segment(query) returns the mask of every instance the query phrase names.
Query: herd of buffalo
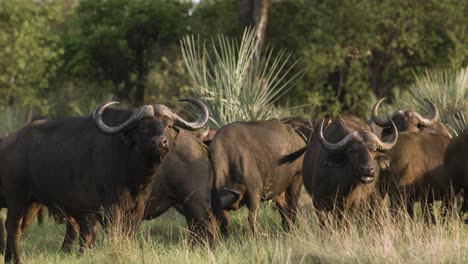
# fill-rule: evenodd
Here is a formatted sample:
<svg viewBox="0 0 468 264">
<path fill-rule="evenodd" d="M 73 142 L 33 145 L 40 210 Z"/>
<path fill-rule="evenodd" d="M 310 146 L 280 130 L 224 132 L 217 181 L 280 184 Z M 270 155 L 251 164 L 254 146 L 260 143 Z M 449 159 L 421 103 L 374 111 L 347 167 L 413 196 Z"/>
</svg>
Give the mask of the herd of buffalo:
<svg viewBox="0 0 468 264">
<path fill-rule="evenodd" d="M 98 224 L 107 232 L 135 233 L 143 219 L 149 220 L 159 216 L 172 207 L 185 216 L 189 230 L 197 237 L 212 243 L 218 227 L 223 235 L 229 234 L 230 211 L 247 205 L 249 225 L 253 233 L 257 232 L 257 213 L 261 201 L 272 200 L 276 203 L 285 231 L 289 230 L 296 219 L 299 198 L 303 184 L 311 197 L 320 219 L 330 212 L 340 213 L 365 206 L 377 206 L 377 202 L 388 196 L 390 211 L 414 215 L 414 202 L 421 201 L 424 217 L 429 221 L 435 221 L 432 205 L 438 199 L 446 210 L 454 206 L 455 197 L 463 193 L 462 213 L 468 209 L 468 163 L 464 163 L 468 153 L 468 132 L 452 139 L 446 127 L 438 120 L 439 111 L 432 102 L 426 101 L 432 109 L 432 115 L 426 118 L 415 111 L 396 110 L 390 117 L 379 117 L 378 109 L 384 99 L 377 102 L 371 111 L 371 120 L 365 121 L 353 116 L 317 119 L 291 118 L 231 123 L 217 130 L 206 128 L 209 117 L 208 109 L 201 101 L 194 99 L 182 99 L 200 109 L 201 115 L 193 122 L 186 121 L 164 104 L 146 105 L 134 110 L 110 108 L 116 101 L 101 105 L 89 116 L 34 120 L 20 129 L 5 136 L 0 143 L 0 207 L 8 208 L 5 225 L 7 234 L 1 237 L 0 246 L 5 255 L 5 262 L 20 263 L 19 242 L 21 235 L 34 218 L 47 207 L 55 219 L 65 221 L 67 228 L 62 250 L 72 251 L 74 240 L 79 236 L 79 254 L 83 253 L 94 241 Z"/>
</svg>

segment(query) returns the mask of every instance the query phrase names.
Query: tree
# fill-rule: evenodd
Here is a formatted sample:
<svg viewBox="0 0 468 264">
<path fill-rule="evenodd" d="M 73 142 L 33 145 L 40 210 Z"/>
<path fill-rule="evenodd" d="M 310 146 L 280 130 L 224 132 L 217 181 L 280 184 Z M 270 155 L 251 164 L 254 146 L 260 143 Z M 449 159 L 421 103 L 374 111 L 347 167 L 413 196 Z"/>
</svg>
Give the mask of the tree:
<svg viewBox="0 0 468 264">
<path fill-rule="evenodd" d="M 407 90 L 416 76 L 428 68 L 439 67 L 459 67 L 468 64 L 468 37 L 466 27 L 468 20 L 466 14 L 467 2 L 462 0 L 440 1 L 364 1 L 354 0 L 332 1 L 306 0 L 295 1 L 285 0 L 271 2 L 268 29 L 269 41 L 275 45 L 295 51 L 296 55 L 302 58 L 298 67 L 305 68 L 304 78 L 296 86 L 296 97 L 291 100 L 295 105 L 307 103 L 313 105 L 311 110 L 316 116 L 326 112 L 336 114 L 345 112 L 367 116 L 370 102 L 372 98 L 392 95 L 394 90 Z"/>
<path fill-rule="evenodd" d="M 85 0 L 80 2 L 76 16 L 77 20 L 70 24 L 67 40 L 66 61 L 66 71 L 70 71 L 74 75 L 93 80 L 109 81 L 112 85 L 111 92 L 121 100 L 128 101 L 140 106 L 144 101 L 146 83 L 148 74 L 155 56 L 163 54 L 166 47 L 178 42 L 182 35 L 186 31 L 188 13 L 191 3 L 175 1 L 159 1 L 143 0 L 139 1 L 119 0 L 97 1 Z"/>
<path fill-rule="evenodd" d="M 238 0 L 239 14 L 242 28 L 250 27 L 255 29 L 255 37 L 259 40 L 260 48 L 265 41 L 265 35 L 267 26 L 268 18 L 268 14 L 269 0 Z M 259 57 L 258 53 L 256 56 Z"/>
<path fill-rule="evenodd" d="M 31 107 L 39 107 L 44 111 L 47 105 L 44 99 L 44 94 L 47 90 L 50 78 L 55 76 L 56 69 L 60 66 L 63 49 L 60 45 L 59 36 L 54 28 L 55 24 L 60 22 L 60 7 L 56 2 L 46 1 L 14 0 L 16 1 L 0 1 L 0 101 L 2 106 L 25 105 Z"/>
</svg>

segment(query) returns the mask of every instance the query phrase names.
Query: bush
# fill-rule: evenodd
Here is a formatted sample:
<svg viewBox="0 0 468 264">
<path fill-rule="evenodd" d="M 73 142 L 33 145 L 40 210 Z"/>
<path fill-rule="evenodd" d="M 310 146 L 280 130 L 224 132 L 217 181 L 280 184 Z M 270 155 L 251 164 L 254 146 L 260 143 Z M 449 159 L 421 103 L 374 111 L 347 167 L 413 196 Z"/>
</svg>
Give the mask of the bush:
<svg viewBox="0 0 468 264">
<path fill-rule="evenodd" d="M 210 109 L 210 121 L 213 126 L 219 127 L 235 121 L 256 120 L 264 120 L 279 116 L 274 103 L 288 92 L 299 78 L 301 73 L 295 73 L 288 77 L 295 64 L 288 66 L 290 56 L 284 51 L 274 54 L 273 50 L 268 48 L 263 52 L 260 58 L 256 58 L 256 52 L 259 47 L 259 41 L 255 38 L 254 31 L 246 30 L 240 43 L 233 39 L 221 35 L 211 41 L 211 46 L 207 47 L 206 43 L 201 43 L 199 39 L 192 36 L 185 37 L 182 41 L 182 52 L 189 74 L 192 79 L 193 90 L 196 96 L 204 100 Z"/>
</svg>

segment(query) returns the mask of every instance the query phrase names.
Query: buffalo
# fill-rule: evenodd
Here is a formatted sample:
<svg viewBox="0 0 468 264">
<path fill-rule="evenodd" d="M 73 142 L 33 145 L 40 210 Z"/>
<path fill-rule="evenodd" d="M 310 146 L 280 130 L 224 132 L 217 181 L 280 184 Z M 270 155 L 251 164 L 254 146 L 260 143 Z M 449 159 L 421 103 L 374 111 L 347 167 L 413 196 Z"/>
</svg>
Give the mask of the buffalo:
<svg viewBox="0 0 468 264">
<path fill-rule="evenodd" d="M 302 176 L 305 188 L 312 197 L 314 207 L 318 210 L 320 219 L 323 220 L 324 213 L 336 210 L 339 214 L 348 209 L 355 210 L 364 204 L 378 198 L 377 183 L 382 171 L 388 168 L 388 160 L 383 152 L 390 149 L 396 144 L 398 137 L 397 129 L 393 123 L 393 132 L 391 138 L 387 141 L 382 141 L 374 134 L 366 123 L 358 118 L 351 116 L 344 116 L 334 120 L 324 129 L 325 119 L 321 122 L 318 132 L 314 134 L 306 148 L 302 169 Z"/>
<path fill-rule="evenodd" d="M 189 231 L 193 234 L 202 239 L 206 238 L 208 242 L 212 244 L 214 236 L 214 226 L 212 222 L 212 211 L 211 200 L 213 181 L 211 170 L 211 165 L 207 146 L 198 139 L 198 133 L 193 134 L 183 129 L 173 126 L 170 132 L 171 135 L 168 146 L 168 150 L 155 175 L 151 183 L 152 189 L 151 194 L 147 201 L 145 212 L 143 219 L 148 220 L 154 219 L 166 212 L 169 208 L 173 207 L 185 216 L 187 221 Z M 67 233 L 62 248 L 63 250 L 68 251 L 77 235 L 79 228 L 74 218 L 66 217 L 67 221 Z M 238 194 L 232 191 L 229 195 L 221 198 L 224 205 Z"/>
<path fill-rule="evenodd" d="M 213 176 L 211 169 L 211 164 L 209 158 L 208 147 L 198 139 L 191 133 L 184 130 L 176 129 L 172 129 L 172 143 L 168 148 L 168 153 L 157 172 L 153 180 L 151 197 L 148 200 L 147 207 L 144 219 L 150 220 L 161 215 L 172 206 L 185 216 L 188 226 L 189 231 L 201 238 L 207 238 L 209 243 L 213 243 L 214 228 L 212 210 L 212 198 Z M 237 193 L 228 191 L 226 196 L 221 198 L 222 203 L 222 207 L 226 207 L 228 201 L 233 201 L 232 197 L 237 197 Z"/>
<path fill-rule="evenodd" d="M 301 176 L 302 157 L 288 164 L 281 165 L 277 163 L 278 158 L 287 154 L 295 152 L 305 146 L 305 140 L 291 127 L 276 119 L 263 121 L 235 122 L 220 128 L 210 145 L 210 154 L 214 175 L 214 195 L 213 208 L 220 222 L 221 232 L 227 234 L 230 221 L 229 210 L 236 210 L 245 204 L 249 210 L 248 220 L 253 233 L 257 233 L 257 211 L 261 201 L 273 199 L 278 207 L 281 216 L 284 229 L 288 230 L 296 218 L 298 199 L 302 185 Z M 220 197 L 230 194 L 228 190 L 237 192 L 238 196 L 230 206 L 223 208 Z"/>
<path fill-rule="evenodd" d="M 389 119 L 379 117 L 378 113 L 379 105 L 387 98 L 382 98 L 372 107 L 371 124 L 372 128 L 376 130 L 376 134 L 381 134 L 377 132 L 380 131 L 383 138 L 391 133 L 391 126 L 390 119 L 395 123 L 399 132 L 407 131 L 410 132 L 419 132 L 429 134 L 443 135 L 451 139 L 451 136 L 447 129 L 439 120 L 439 111 L 435 104 L 426 99 L 425 100 L 430 106 L 432 113 L 430 117 L 425 117 L 416 111 L 408 110 L 405 111 L 399 110 L 393 112 Z"/>
<path fill-rule="evenodd" d="M 389 194 L 392 209 L 405 209 L 412 218 L 414 215 L 414 205 L 415 201 L 421 201 L 424 215 L 426 220 L 436 221 L 432 209 L 433 200 L 444 200 L 444 204 L 448 203 L 450 199 L 451 187 L 450 179 L 442 173 L 444 154 L 451 137 L 444 125 L 438 121 L 439 112 L 436 106 L 432 102 L 425 100 L 430 104 L 432 111 L 431 117 L 423 117 L 418 113 L 414 111 L 396 111 L 392 114 L 391 119 L 396 124 L 400 134 L 399 140 L 394 148 L 387 151 L 391 166 L 388 172 L 391 175 L 382 178 L 381 191 Z M 372 119 L 376 125 L 383 127 L 382 138 L 386 138 L 390 119 L 378 118 L 378 107 L 385 98 L 377 102 L 372 111 Z"/>
<path fill-rule="evenodd" d="M 167 153 L 164 158 L 155 174 L 151 184 L 152 188 L 151 194 L 147 201 L 145 212 L 143 220 L 151 220 L 165 213 L 169 208 L 173 207 L 185 216 L 187 221 L 189 231 L 193 234 L 202 239 L 206 238 L 210 244 L 213 242 L 214 234 L 214 226 L 212 223 L 212 214 L 211 199 L 213 182 L 211 170 L 211 165 L 207 146 L 198 139 L 198 133 L 193 134 L 183 129 L 173 126 L 170 132 L 170 138 Z M 71 217 L 63 216 L 67 222 L 67 231 L 62 250 L 69 251 L 73 242 L 78 235 L 79 227 L 75 220 Z M 232 200 L 231 196 L 237 195 L 237 193 L 233 193 L 221 198 L 223 201 Z"/>
<path fill-rule="evenodd" d="M 0 205 L 8 208 L 6 224 L 7 236 L 5 262 L 13 261 L 20 264 L 18 249 L 19 239 L 21 235 L 20 225 L 30 203 L 37 202 L 61 211 L 77 220 L 80 231 L 80 252 L 82 254 L 93 238 L 93 228 L 98 220 L 106 227 L 121 221 L 121 231 L 130 234 L 137 229 L 144 213 L 146 200 L 151 191 L 151 181 L 168 149 L 171 128 L 176 124 L 191 130 L 201 129 L 208 120 L 208 110 L 204 104 L 194 99 L 182 99 L 194 104 L 203 111 L 201 115 L 195 122 L 187 122 L 164 105 L 145 105 L 133 111 L 107 108 L 117 102 L 106 103 L 97 108 L 92 116 L 36 120 L 17 131 L 8 135 L 0 144 L 0 187 L 4 198 Z"/>
<path fill-rule="evenodd" d="M 392 209 L 405 209 L 410 216 L 414 218 L 414 202 L 421 201 L 424 219 L 435 222 L 435 217 L 432 210 L 434 200 L 443 200 L 445 206 L 451 200 L 451 185 L 450 178 L 443 175 L 443 165 L 445 150 L 450 142 L 449 138 L 439 135 L 410 132 L 400 132 L 397 144 L 391 149 L 386 152 L 391 164 L 388 177 L 382 177 L 381 189 L 384 193 L 388 193 L 392 207 Z"/>
<path fill-rule="evenodd" d="M 464 131 L 462 134 L 454 138 L 448 145 L 445 153 L 444 160 L 444 175 L 450 179 L 452 183 L 453 189 L 453 194 L 456 195 L 463 193 L 463 201 L 462 205 L 460 209 L 460 216 L 463 217 L 464 213 L 468 211 L 468 163 L 466 162 L 468 157 L 468 131 Z M 468 222 L 465 218 L 465 223 L 468 223 Z"/>
</svg>

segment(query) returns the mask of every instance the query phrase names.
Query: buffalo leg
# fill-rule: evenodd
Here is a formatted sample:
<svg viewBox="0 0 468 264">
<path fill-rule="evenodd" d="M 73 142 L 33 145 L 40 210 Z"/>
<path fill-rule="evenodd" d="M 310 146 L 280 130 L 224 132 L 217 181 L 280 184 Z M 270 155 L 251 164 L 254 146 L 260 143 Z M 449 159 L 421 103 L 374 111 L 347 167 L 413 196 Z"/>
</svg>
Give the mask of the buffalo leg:
<svg viewBox="0 0 468 264">
<path fill-rule="evenodd" d="M 77 235 L 78 237 L 79 228 L 78 224 L 74 218 L 68 217 L 66 221 L 66 232 L 64 240 L 62 244 L 62 248 L 61 248 L 63 252 L 71 252 L 73 248 L 73 244 L 76 239 Z"/>
<path fill-rule="evenodd" d="M 463 193 L 463 200 L 462 205 L 460 209 L 460 218 L 465 221 L 463 222 L 466 224 L 468 224 L 468 223 L 467 219 L 464 219 L 464 215 L 468 210 L 468 188 L 464 188 Z"/>
<path fill-rule="evenodd" d="M 93 237 L 95 234 L 95 228 L 97 224 L 97 219 L 95 215 L 93 214 L 86 214 L 79 218 L 78 223 L 79 221 L 80 237 L 80 244 L 79 255 L 82 255 L 89 246 L 91 244 Z"/>
<path fill-rule="evenodd" d="M 404 195 L 401 193 L 397 191 L 393 191 L 389 193 L 390 205 L 390 211 L 393 216 L 395 219 L 399 219 L 399 217 L 404 216 L 406 217 L 409 216 L 412 218 L 414 214 L 413 205 L 414 207 L 414 201 L 408 195 Z"/>
<path fill-rule="evenodd" d="M 287 188 L 286 193 L 286 209 L 287 215 L 286 221 L 283 221 L 283 227 L 285 231 L 289 231 L 291 227 L 291 224 L 294 224 L 296 220 L 299 200 L 302 184 L 302 180 L 301 175 L 297 175 L 289 187 Z"/>
<path fill-rule="evenodd" d="M 415 200 L 411 198 L 408 198 L 407 202 L 406 200 L 406 211 L 410 218 L 414 220 L 415 214 L 414 215 L 414 210 Z"/>
<path fill-rule="evenodd" d="M 7 234 L 7 238 L 5 254 L 5 263 L 9 263 L 12 261 L 17 264 L 21 263 L 19 252 L 19 243 L 21 235 L 22 235 L 21 230 L 21 224 L 23 216 L 27 207 L 27 204 L 16 203 L 16 204 L 10 205 L 7 214 L 6 224 Z"/>
<path fill-rule="evenodd" d="M 27 229 L 31 224 L 36 216 L 37 216 L 40 209 L 43 206 L 37 203 L 31 203 L 26 210 L 25 214 L 22 221 L 21 228 L 22 233 L 26 232 Z"/>
<path fill-rule="evenodd" d="M 192 199 L 188 200 L 184 203 L 183 210 L 184 211 L 188 227 L 191 234 L 191 241 L 195 242 L 197 238 L 207 242 L 211 245 L 213 245 L 214 239 L 214 224 L 212 220 L 212 217 L 208 209 L 204 205 L 206 200 L 202 197 L 192 197 Z"/>
<path fill-rule="evenodd" d="M 259 195 L 255 192 L 251 190 L 247 192 L 247 193 L 249 197 L 247 204 L 248 209 L 249 211 L 248 216 L 248 220 L 250 228 L 253 234 L 257 234 L 258 232 L 258 223 L 257 219 L 258 213 L 258 208 L 260 203 L 260 199 Z"/>
<path fill-rule="evenodd" d="M 42 225 L 44 221 L 46 213 L 46 211 L 45 213 L 46 207 L 44 206 L 40 206 L 37 217 L 38 223 L 40 225 Z"/>
<path fill-rule="evenodd" d="M 6 218 L 4 213 L 3 210 L 0 213 L 0 254 L 3 254 L 5 250 L 5 240 L 6 236 L 5 227 L 5 218 Z"/>
<path fill-rule="evenodd" d="M 283 229 L 287 230 L 286 228 L 290 227 L 289 226 L 288 220 L 289 221 L 288 217 L 286 200 L 285 195 L 286 197 L 285 192 L 284 192 L 277 196 L 276 196 L 274 200 L 280 214 L 282 221 Z"/>
<path fill-rule="evenodd" d="M 231 223 L 230 211 L 228 210 L 222 210 L 222 211 L 218 217 L 220 222 L 220 228 L 221 234 L 225 237 L 229 236 L 229 230 Z"/>
<path fill-rule="evenodd" d="M 423 198 L 421 201 L 421 205 L 423 218 L 426 223 L 435 223 L 435 218 L 433 208 L 434 201 L 434 197 L 433 194 L 431 194 L 430 190 L 424 190 L 423 193 Z"/>
</svg>

